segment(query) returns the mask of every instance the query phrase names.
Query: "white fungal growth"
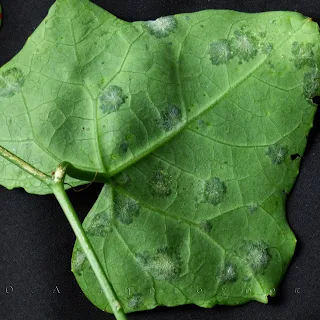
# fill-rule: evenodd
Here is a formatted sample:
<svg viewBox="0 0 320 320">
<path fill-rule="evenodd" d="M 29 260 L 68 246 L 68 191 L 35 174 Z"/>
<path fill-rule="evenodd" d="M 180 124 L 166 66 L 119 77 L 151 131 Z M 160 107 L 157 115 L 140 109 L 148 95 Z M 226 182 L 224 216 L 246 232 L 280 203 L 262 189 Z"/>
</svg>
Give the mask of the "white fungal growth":
<svg viewBox="0 0 320 320">
<path fill-rule="evenodd" d="M 270 145 L 266 153 L 266 155 L 270 158 L 272 163 L 276 165 L 278 165 L 282 163 L 285 159 L 288 153 L 288 149 L 287 146 L 283 146 L 279 144 Z"/>
<path fill-rule="evenodd" d="M 167 36 L 176 28 L 177 24 L 175 17 L 171 16 L 165 16 L 167 17 L 162 17 L 157 19 L 153 21 L 149 21 L 145 22 L 145 25 L 150 33 L 151 34 L 158 38 L 162 38 Z"/>
<path fill-rule="evenodd" d="M 234 264 L 230 263 L 226 263 L 221 276 L 221 282 L 232 282 L 236 281 L 238 276 L 237 277 L 237 272 L 236 267 Z"/>
<path fill-rule="evenodd" d="M 229 41 L 227 40 L 221 39 L 223 40 L 218 40 L 211 43 L 209 49 L 209 51 L 210 59 L 213 65 L 219 65 L 227 63 L 233 56 L 231 50 Z"/>
<path fill-rule="evenodd" d="M 81 250 L 77 249 L 74 254 L 73 257 L 72 261 L 73 263 L 73 268 L 74 272 L 80 274 L 82 270 L 83 265 L 86 260 L 86 256 L 84 252 Z"/>
<path fill-rule="evenodd" d="M 252 59 L 257 55 L 258 51 L 258 40 L 249 32 L 240 31 L 236 31 L 234 32 L 234 36 L 231 40 L 230 43 L 231 49 L 239 58 L 240 62 L 244 61 L 248 61 Z"/>
<path fill-rule="evenodd" d="M 103 92 L 99 98 L 100 102 L 100 107 L 103 113 L 107 113 L 108 114 L 117 110 L 123 104 L 124 104 L 128 96 L 125 95 L 121 87 L 115 85 L 111 85 L 103 89 Z"/>
<path fill-rule="evenodd" d="M 140 307 L 142 303 L 142 296 L 140 294 L 136 294 L 132 296 L 128 302 L 128 308 L 132 310 L 136 310 L 136 309 L 140 308 Z"/>
<path fill-rule="evenodd" d="M 245 259 L 251 267 L 254 272 L 259 272 L 266 268 L 268 266 L 271 259 L 271 255 L 270 254 L 268 245 L 262 240 L 258 241 L 246 241 L 241 249 L 245 252 L 243 252 L 245 255 Z"/>
<path fill-rule="evenodd" d="M 166 247 L 162 247 L 157 249 L 156 253 L 144 252 L 138 255 L 138 259 L 142 264 L 147 272 L 152 275 L 154 279 L 171 281 L 177 279 L 180 275 L 181 271 L 180 258 L 175 251 L 170 248 Z"/>
</svg>

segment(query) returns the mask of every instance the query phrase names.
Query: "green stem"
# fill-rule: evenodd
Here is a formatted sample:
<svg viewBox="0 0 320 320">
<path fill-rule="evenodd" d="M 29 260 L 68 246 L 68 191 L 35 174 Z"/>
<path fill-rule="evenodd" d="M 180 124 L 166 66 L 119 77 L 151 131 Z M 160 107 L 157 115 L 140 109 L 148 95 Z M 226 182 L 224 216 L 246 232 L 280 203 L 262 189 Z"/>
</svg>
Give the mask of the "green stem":
<svg viewBox="0 0 320 320">
<path fill-rule="evenodd" d="M 87 258 L 106 297 L 115 316 L 119 320 L 123 320 L 127 319 L 120 303 L 118 300 L 114 291 L 106 276 L 104 271 L 86 234 L 82 227 L 81 223 L 66 193 L 64 188 L 63 183 L 57 183 L 53 186 L 52 190 L 64 212 Z"/>
<path fill-rule="evenodd" d="M 68 162 L 62 162 L 60 166 L 64 166 L 66 169 L 66 174 L 71 177 L 75 178 L 79 180 L 90 181 L 100 182 L 104 183 L 108 182 L 109 178 L 107 174 L 103 173 L 86 171 L 75 167 L 70 163 Z"/>
<path fill-rule="evenodd" d="M 34 167 L 27 163 L 17 156 L 1 146 L 0 147 L 0 155 L 9 161 L 23 170 L 30 174 L 34 177 L 46 184 L 49 185 L 53 182 L 50 176 L 45 174 Z"/>
<path fill-rule="evenodd" d="M 52 178 L 50 176 L 37 169 L 6 149 L 0 146 L 0 155 L 31 175 L 49 186 L 56 197 L 64 212 L 66 217 L 70 224 L 87 258 L 109 304 L 117 320 L 125 320 L 127 319 L 123 309 L 112 287 L 88 238 L 74 209 L 68 197 L 64 188 L 64 181 L 67 169 L 74 173 L 75 172 L 84 172 L 74 167 L 69 163 L 65 162 L 58 166 Z M 96 178 L 100 179 L 100 176 L 94 173 L 87 173 L 87 177 L 89 181 Z"/>
</svg>

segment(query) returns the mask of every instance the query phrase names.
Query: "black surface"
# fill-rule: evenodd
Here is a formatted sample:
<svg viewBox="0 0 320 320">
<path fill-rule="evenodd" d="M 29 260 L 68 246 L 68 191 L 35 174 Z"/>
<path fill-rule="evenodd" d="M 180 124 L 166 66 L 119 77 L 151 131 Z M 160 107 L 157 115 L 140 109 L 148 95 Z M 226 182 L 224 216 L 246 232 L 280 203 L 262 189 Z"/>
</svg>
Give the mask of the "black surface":
<svg viewBox="0 0 320 320">
<path fill-rule="evenodd" d="M 102 312 L 90 304 L 81 292 L 70 270 L 70 258 L 74 240 L 74 235 L 53 196 L 36 196 L 27 194 L 21 189 L 10 191 L 0 187 L 0 320 L 7 320 L 90 320 L 113 319 L 113 317 Z M 203 309 L 191 306 L 172 308 L 160 308 L 150 311 L 129 315 L 129 319 L 136 320 L 216 319 L 320 319 L 320 245 L 320 211 L 320 111 L 315 118 L 315 126 L 311 132 L 306 153 L 302 161 L 301 171 L 294 189 L 289 197 L 287 213 L 289 222 L 298 239 L 296 254 L 276 297 L 270 300 L 270 305 L 265 305 L 254 302 L 238 307 L 216 307 L 212 309 Z M 276 10 L 298 11 L 320 22 L 320 0 L 309 1 L 279 0 L 232 1 L 194 0 L 175 1 L 169 0 L 96 0 L 95 2 L 119 17 L 128 20 L 143 20 L 180 12 L 189 12 L 212 8 L 222 8 L 253 12 Z M 3 27 L 0 32 L 0 65 L 10 60 L 22 47 L 27 38 L 46 15 L 53 0 L 0 0 L 3 7 Z M 97 197 L 101 186 L 97 184 L 80 193 L 68 192 L 82 220 Z"/>
</svg>

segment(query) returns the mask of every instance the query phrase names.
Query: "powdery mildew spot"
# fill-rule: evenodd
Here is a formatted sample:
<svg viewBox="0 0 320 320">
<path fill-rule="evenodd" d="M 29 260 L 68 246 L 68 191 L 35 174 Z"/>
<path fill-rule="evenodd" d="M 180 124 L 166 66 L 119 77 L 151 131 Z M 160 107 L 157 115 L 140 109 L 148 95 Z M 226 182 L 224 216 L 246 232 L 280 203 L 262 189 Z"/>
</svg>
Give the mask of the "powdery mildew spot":
<svg viewBox="0 0 320 320">
<path fill-rule="evenodd" d="M 140 206 L 138 202 L 137 202 L 133 199 L 125 196 L 121 194 L 117 194 L 115 197 L 114 212 L 116 219 L 117 219 L 122 223 L 126 225 L 127 225 L 131 224 L 134 220 L 134 218 L 139 216 L 140 208 Z"/>
<path fill-rule="evenodd" d="M 225 39 L 221 39 L 223 40 L 218 40 L 211 43 L 209 49 L 209 51 L 210 59 L 213 65 L 219 65 L 227 63 L 233 56 L 231 52 L 230 42 Z"/>
<path fill-rule="evenodd" d="M 301 69 L 306 66 L 309 67 L 314 67 L 316 66 L 315 55 L 313 50 L 314 44 L 310 43 L 300 43 L 296 41 L 292 45 L 292 50 L 293 60 L 294 64 L 297 69 Z"/>
<path fill-rule="evenodd" d="M 137 293 L 131 296 L 128 302 L 128 308 L 131 310 L 136 310 L 140 308 L 143 302 L 142 295 Z"/>
<path fill-rule="evenodd" d="M 72 260 L 73 258 L 73 271 L 78 274 L 80 275 L 82 273 L 83 267 L 84 264 L 87 258 L 86 257 L 85 253 L 80 249 L 76 249 L 76 250 L 73 255 Z"/>
<path fill-rule="evenodd" d="M 223 201 L 227 190 L 224 182 L 222 182 L 219 178 L 215 177 L 211 178 L 205 182 L 205 185 L 203 195 L 203 201 L 209 203 L 213 205 L 217 205 Z"/>
<path fill-rule="evenodd" d="M 239 62 L 241 63 L 244 61 L 248 62 L 249 61 L 255 57 L 258 53 L 258 49 L 259 43 L 256 37 L 251 34 L 250 32 L 239 30 L 238 30 L 234 32 L 234 37 L 230 40 L 230 44 L 231 50 L 235 56 L 239 57 Z"/>
<path fill-rule="evenodd" d="M 102 93 L 99 98 L 101 111 L 108 114 L 114 112 L 119 109 L 120 106 L 125 103 L 125 102 L 128 97 L 124 93 L 122 88 L 118 86 L 114 85 L 109 86 L 104 88 Z"/>
<path fill-rule="evenodd" d="M 236 267 L 235 265 L 229 262 L 226 262 L 222 271 L 222 273 L 220 277 L 220 281 L 221 283 L 232 282 L 236 281 L 238 278 Z"/>
<path fill-rule="evenodd" d="M 0 75 L 0 96 L 6 97 L 10 97 L 16 94 L 21 88 L 24 82 L 24 76 L 21 70 L 15 67 L 10 69 L 9 69 Z"/>
<path fill-rule="evenodd" d="M 288 153 L 288 148 L 279 144 L 277 144 L 269 146 L 267 151 L 266 154 L 270 159 L 273 164 L 278 165 L 282 163 L 285 159 Z"/>
<path fill-rule="evenodd" d="M 158 38 L 162 38 L 166 37 L 177 28 L 177 22 L 174 16 L 167 16 L 165 17 L 161 17 L 153 21 L 149 21 L 145 22 L 145 25 L 150 34 Z"/>
<path fill-rule="evenodd" d="M 155 196 L 164 197 L 169 196 L 172 192 L 172 178 L 170 174 L 163 167 L 159 166 L 152 174 L 150 181 L 149 179 L 150 192 Z"/>
<path fill-rule="evenodd" d="M 112 231 L 112 225 L 110 220 L 107 215 L 107 212 L 102 212 L 98 214 L 92 219 L 92 220 L 90 224 L 86 230 L 87 234 L 91 236 L 104 237 L 108 232 Z"/>
<path fill-rule="evenodd" d="M 310 99 L 316 96 L 318 91 L 318 89 L 320 86 L 320 80 L 319 82 L 320 77 L 320 73 L 317 67 L 313 68 L 310 72 L 306 72 L 304 75 L 304 80 L 303 84 L 304 94 L 306 98 Z"/>
<path fill-rule="evenodd" d="M 265 35 L 260 33 L 260 37 L 259 39 L 253 34 L 249 31 L 246 31 L 244 27 L 240 30 L 235 30 L 233 36 L 229 39 L 222 39 L 213 41 L 210 45 L 208 50 L 211 62 L 214 65 L 220 65 L 228 63 L 232 59 L 237 57 L 240 64 L 247 62 L 253 59 L 260 51 L 264 54 L 269 55 L 273 50 L 273 45 L 265 39 Z"/>
<path fill-rule="evenodd" d="M 167 247 L 160 247 L 153 253 L 148 252 L 146 251 L 142 253 L 137 255 L 137 259 L 142 265 L 146 272 L 148 272 L 153 278 L 157 280 L 161 280 L 170 281 L 178 279 L 181 273 L 181 265 L 180 256 L 176 253 L 174 249 Z"/>
<path fill-rule="evenodd" d="M 246 240 L 240 248 L 241 254 L 250 266 L 255 273 L 263 271 L 269 264 L 271 259 L 271 255 L 269 252 L 269 246 L 262 240 L 258 241 Z"/>
<path fill-rule="evenodd" d="M 174 129 L 181 121 L 182 117 L 182 112 L 180 108 L 174 105 L 169 105 L 166 109 L 166 110 L 161 112 L 161 116 L 159 124 L 160 128 L 166 131 L 170 131 Z"/>
</svg>

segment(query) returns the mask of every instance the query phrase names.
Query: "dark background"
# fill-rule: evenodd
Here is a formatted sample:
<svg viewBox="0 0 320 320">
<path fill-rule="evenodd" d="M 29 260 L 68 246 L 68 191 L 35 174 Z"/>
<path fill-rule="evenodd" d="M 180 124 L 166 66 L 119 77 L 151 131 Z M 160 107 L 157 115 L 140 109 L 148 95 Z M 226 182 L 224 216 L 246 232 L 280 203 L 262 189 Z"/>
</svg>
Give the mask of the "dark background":
<svg viewBox="0 0 320 320">
<path fill-rule="evenodd" d="M 74 236 L 59 206 L 53 196 L 37 196 L 28 194 L 20 189 L 9 191 L 0 186 L 0 320 L 97 320 L 114 318 L 93 307 L 81 292 L 70 270 L 70 259 L 74 241 Z M 203 320 L 232 319 L 320 319 L 320 220 L 319 216 L 320 200 L 320 112 L 317 112 L 315 125 L 310 134 L 307 149 L 302 161 L 301 173 L 293 190 L 289 197 L 287 212 L 289 222 L 298 239 L 297 249 L 294 258 L 276 297 L 271 299 L 268 305 L 253 302 L 237 307 L 217 307 L 208 310 L 190 306 L 171 308 L 158 308 L 152 311 L 142 312 L 129 315 L 130 320 L 148 320 L 199 319 Z M 298 11 L 320 23 L 320 1 L 269 0 L 241 1 L 219 0 L 94 0 L 94 2 L 119 17 L 128 21 L 153 19 L 160 16 L 177 13 L 197 11 L 203 9 L 231 9 L 250 12 L 281 10 Z M 28 37 L 43 19 L 54 0 L 0 0 L 3 7 L 3 25 L 0 31 L 0 66 L 10 60 L 22 47 Z M 82 220 L 93 204 L 99 193 L 102 185 L 95 185 L 80 193 L 70 191 L 69 195 Z"/>
</svg>

